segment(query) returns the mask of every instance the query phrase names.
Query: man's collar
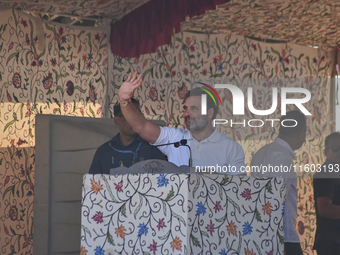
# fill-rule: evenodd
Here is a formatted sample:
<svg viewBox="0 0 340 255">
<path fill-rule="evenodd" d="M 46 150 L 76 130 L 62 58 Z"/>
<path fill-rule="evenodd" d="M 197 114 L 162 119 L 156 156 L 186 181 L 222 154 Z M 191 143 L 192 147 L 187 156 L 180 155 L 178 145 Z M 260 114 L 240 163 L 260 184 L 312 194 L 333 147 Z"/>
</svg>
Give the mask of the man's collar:
<svg viewBox="0 0 340 255">
<path fill-rule="evenodd" d="M 218 131 L 216 127 L 213 127 L 212 129 L 213 131 L 211 135 L 210 136 L 206 138 L 199 142 L 208 142 L 215 143 L 219 142 L 221 138 L 221 134 Z M 197 141 L 193 136 L 191 133 L 191 138 L 195 139 Z"/>
<path fill-rule="evenodd" d="M 124 146 L 120 140 L 120 133 L 117 134 L 117 135 L 112 138 L 111 142 L 118 144 L 122 146 Z M 131 144 L 137 141 L 143 141 L 143 140 L 138 134 L 131 143 Z"/>
</svg>

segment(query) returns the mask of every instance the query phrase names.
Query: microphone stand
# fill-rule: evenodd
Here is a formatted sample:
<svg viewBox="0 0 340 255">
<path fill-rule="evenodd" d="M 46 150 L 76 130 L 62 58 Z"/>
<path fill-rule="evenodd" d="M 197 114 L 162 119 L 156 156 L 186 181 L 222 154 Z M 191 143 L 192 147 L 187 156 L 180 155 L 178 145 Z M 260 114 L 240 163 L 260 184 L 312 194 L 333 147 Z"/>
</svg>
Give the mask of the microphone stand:
<svg viewBox="0 0 340 255">
<path fill-rule="evenodd" d="M 183 139 L 179 142 L 181 146 L 185 146 L 189 148 L 190 155 L 189 158 L 189 167 L 192 167 L 192 153 L 191 149 L 189 145 L 187 145 L 187 139 Z"/>
<path fill-rule="evenodd" d="M 157 145 L 153 146 L 155 147 L 159 147 L 163 146 L 172 145 L 177 148 L 181 146 L 185 146 L 189 148 L 190 155 L 189 157 L 189 161 L 188 163 L 189 167 L 192 167 L 192 153 L 191 149 L 189 145 L 187 145 L 187 139 L 182 139 L 181 141 L 169 143 Z M 142 149 L 144 148 L 140 148 L 138 151 Z"/>
</svg>

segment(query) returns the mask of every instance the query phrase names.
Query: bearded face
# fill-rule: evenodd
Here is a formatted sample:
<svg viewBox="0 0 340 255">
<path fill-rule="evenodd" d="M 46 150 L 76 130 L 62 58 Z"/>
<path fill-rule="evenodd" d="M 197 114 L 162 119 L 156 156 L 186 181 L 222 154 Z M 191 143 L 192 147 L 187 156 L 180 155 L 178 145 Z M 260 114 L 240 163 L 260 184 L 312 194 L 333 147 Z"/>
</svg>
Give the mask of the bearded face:
<svg viewBox="0 0 340 255">
<path fill-rule="evenodd" d="M 199 96 L 192 96 L 188 98 L 187 98 L 184 106 L 184 110 L 185 110 L 183 114 L 185 127 L 193 133 L 202 131 L 206 128 L 209 122 L 209 120 L 208 115 L 202 115 L 201 112 L 201 97 Z"/>
</svg>

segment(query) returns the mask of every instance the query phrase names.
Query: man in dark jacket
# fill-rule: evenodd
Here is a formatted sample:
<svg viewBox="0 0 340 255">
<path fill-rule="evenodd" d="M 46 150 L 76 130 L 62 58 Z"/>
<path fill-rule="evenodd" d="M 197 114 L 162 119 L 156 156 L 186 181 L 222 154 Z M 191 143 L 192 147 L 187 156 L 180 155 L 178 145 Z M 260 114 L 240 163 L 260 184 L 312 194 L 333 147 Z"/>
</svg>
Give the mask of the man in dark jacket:
<svg viewBox="0 0 340 255">
<path fill-rule="evenodd" d="M 314 247 L 318 255 L 340 255 L 340 171 L 339 167 L 340 163 L 340 133 L 334 132 L 327 137 L 325 141 L 325 152 L 326 160 L 325 162 L 313 177 L 314 193 L 315 205 L 317 221 L 317 226 Z"/>
<path fill-rule="evenodd" d="M 99 147 L 94 156 L 89 173 L 92 174 L 110 174 L 110 169 L 122 166 L 130 167 L 133 164 L 143 160 L 152 159 L 159 159 L 164 160 L 165 158 L 164 154 L 155 147 L 151 145 L 146 141 L 144 140 L 136 133 L 125 119 L 121 111 L 120 105 L 118 102 L 114 107 L 114 121 L 119 129 L 119 133 L 110 140 Z M 140 109 L 139 102 L 133 98 L 130 103 L 135 103 L 136 108 Z"/>
</svg>

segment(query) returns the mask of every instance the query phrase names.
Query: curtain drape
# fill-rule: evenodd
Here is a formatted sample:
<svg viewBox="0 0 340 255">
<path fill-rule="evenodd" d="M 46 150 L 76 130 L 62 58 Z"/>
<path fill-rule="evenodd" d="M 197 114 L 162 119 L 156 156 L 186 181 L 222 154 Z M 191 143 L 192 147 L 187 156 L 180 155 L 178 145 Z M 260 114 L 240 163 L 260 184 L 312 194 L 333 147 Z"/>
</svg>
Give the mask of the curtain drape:
<svg viewBox="0 0 340 255">
<path fill-rule="evenodd" d="M 114 55 L 118 55 L 122 57 L 138 57 L 142 54 L 144 54 L 156 52 L 157 46 L 169 44 L 170 45 L 174 27 L 176 33 L 180 31 L 180 23 L 185 20 L 186 16 L 192 17 L 193 16 L 202 14 L 207 10 L 215 9 L 217 5 L 228 2 L 228 0 L 152 0 L 139 8 L 138 8 L 126 15 L 123 19 L 112 24 L 111 29 L 111 50 Z"/>
</svg>

